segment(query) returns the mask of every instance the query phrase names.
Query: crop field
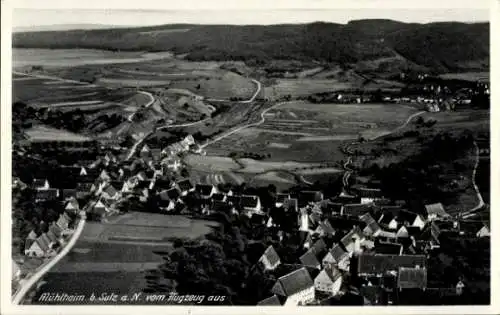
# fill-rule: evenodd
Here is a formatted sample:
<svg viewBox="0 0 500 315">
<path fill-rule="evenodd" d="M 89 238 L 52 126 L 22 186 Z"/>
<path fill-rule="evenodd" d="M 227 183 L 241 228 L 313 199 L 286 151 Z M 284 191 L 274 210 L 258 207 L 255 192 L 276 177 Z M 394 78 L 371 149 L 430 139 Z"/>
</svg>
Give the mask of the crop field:
<svg viewBox="0 0 500 315">
<path fill-rule="evenodd" d="M 439 77 L 443 79 L 447 79 L 449 80 L 454 79 L 459 80 L 476 82 L 477 81 L 485 81 L 489 82 L 490 80 L 490 73 L 488 72 L 465 72 L 461 73 L 449 73 L 440 75 Z"/>
<path fill-rule="evenodd" d="M 264 88 L 264 98 L 277 99 L 291 94 L 291 97 L 306 96 L 311 94 L 343 90 L 353 88 L 356 86 L 352 83 L 329 79 L 280 79 L 272 86 Z"/>
<path fill-rule="evenodd" d="M 344 142 L 357 139 L 361 136 L 369 138 L 390 131 L 404 123 L 410 115 L 418 111 L 414 108 L 396 104 L 314 104 L 296 101 L 286 103 L 267 113 L 265 122 L 257 127 L 248 128 L 227 137 L 206 147 L 207 153 L 211 155 L 227 156 L 232 152 L 251 152 L 264 155 L 268 161 L 334 162 L 344 158 L 338 147 Z"/>
<path fill-rule="evenodd" d="M 90 141 L 91 139 L 87 137 L 64 130 L 57 129 L 45 126 L 40 125 L 32 127 L 25 132 L 27 135 L 29 140 L 33 142 L 56 141 L 68 141 L 79 142 Z"/>
<path fill-rule="evenodd" d="M 132 212 L 116 218 L 114 221 L 106 223 L 87 222 L 82 235 L 68 255 L 60 262 L 45 276 L 44 283 L 36 294 L 47 292 L 60 292 L 84 294 L 89 294 L 93 292 L 99 295 L 103 292 L 127 293 L 142 288 L 145 284 L 145 276 L 147 271 L 155 268 L 163 262 L 160 253 L 171 250 L 171 239 L 176 237 L 187 238 L 198 238 L 211 231 L 211 227 L 218 223 L 201 220 L 192 220 L 186 217 L 157 214 Z M 67 281 L 73 277 L 76 281 Z"/>
</svg>

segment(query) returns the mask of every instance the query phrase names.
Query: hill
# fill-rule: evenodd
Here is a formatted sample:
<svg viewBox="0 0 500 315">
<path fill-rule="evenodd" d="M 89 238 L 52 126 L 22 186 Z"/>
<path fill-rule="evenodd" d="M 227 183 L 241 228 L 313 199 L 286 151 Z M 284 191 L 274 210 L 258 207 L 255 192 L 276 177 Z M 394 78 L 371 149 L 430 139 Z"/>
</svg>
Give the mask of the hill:
<svg viewBox="0 0 500 315">
<path fill-rule="evenodd" d="M 405 23 L 389 20 L 360 20 L 342 24 L 318 22 L 309 24 L 257 25 L 205 25 L 179 24 L 148 27 L 38 32 L 25 32 L 13 34 L 13 47 L 18 48 L 88 48 L 129 51 L 172 51 L 178 54 L 185 54 L 188 60 L 236 60 L 265 62 L 274 59 L 289 59 L 339 63 L 355 63 L 361 61 L 395 57 L 404 57 L 408 62 L 442 71 L 458 71 L 466 69 L 486 69 L 489 65 L 489 23 L 433 23 L 423 24 Z"/>
<path fill-rule="evenodd" d="M 25 32 L 30 32 L 53 31 L 57 31 L 78 30 L 85 30 L 102 29 L 106 29 L 117 28 L 121 26 L 108 25 L 106 24 L 55 24 L 53 25 L 32 26 L 18 27 L 14 27 L 13 30 L 14 33 Z"/>
</svg>

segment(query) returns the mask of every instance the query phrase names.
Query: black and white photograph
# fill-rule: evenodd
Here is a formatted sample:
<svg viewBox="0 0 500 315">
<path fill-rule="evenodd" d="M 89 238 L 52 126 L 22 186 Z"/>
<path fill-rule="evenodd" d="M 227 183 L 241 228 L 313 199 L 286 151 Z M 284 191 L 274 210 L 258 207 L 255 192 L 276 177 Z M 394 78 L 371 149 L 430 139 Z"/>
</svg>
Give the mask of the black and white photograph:
<svg viewBox="0 0 500 315">
<path fill-rule="evenodd" d="M 338 7 L 331 1 L 245 1 L 145 1 L 121 3 L 114 1 L 10 1 L 10 38 L 6 38 L 12 56 L 2 71 L 2 105 L 2 149 L 2 187 L 2 246 L 2 251 L 2 283 L 11 291 L 6 303 L 20 307 L 72 306 L 188 306 L 194 310 L 209 306 L 297 307 L 320 306 L 332 311 L 337 307 L 355 306 L 392 312 L 399 307 L 463 306 L 485 312 L 495 303 L 491 280 L 499 275 L 492 262 L 491 160 L 491 91 L 490 60 L 492 1 L 341 1 Z"/>
</svg>

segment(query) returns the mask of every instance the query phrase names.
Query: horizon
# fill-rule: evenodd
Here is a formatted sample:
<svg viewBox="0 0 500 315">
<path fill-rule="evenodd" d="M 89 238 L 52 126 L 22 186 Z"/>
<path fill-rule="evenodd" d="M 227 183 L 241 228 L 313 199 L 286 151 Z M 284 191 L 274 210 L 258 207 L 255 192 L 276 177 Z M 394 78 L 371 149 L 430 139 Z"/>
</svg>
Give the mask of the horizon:
<svg viewBox="0 0 500 315">
<path fill-rule="evenodd" d="M 440 22 L 482 23 L 489 22 L 489 10 L 465 8 L 435 9 L 358 9 L 328 9 L 324 10 L 312 9 L 283 9 L 261 10 L 257 9 L 233 10 L 160 10 L 143 9 L 139 10 L 117 9 L 13 9 L 12 29 L 16 31 L 26 29 L 31 29 L 35 32 L 37 27 L 43 28 L 85 25 L 116 28 L 121 27 L 141 27 L 180 24 L 211 25 L 267 25 L 290 24 L 305 24 L 317 22 L 343 24 L 357 20 L 371 20 L 375 19 L 392 20 L 405 23 L 418 23 L 422 24 Z"/>
</svg>

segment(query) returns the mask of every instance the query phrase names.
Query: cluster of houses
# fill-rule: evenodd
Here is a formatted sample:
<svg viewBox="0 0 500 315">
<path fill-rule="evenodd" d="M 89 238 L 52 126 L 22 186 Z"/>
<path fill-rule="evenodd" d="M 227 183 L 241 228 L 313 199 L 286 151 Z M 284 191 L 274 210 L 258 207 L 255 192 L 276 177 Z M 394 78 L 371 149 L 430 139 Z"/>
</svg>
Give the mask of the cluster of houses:
<svg viewBox="0 0 500 315">
<path fill-rule="evenodd" d="M 296 211 L 303 254 L 297 257 L 294 268 L 285 273 L 279 267 L 285 265 L 272 245 L 267 248 L 259 260 L 259 266 L 267 273 L 277 279 L 273 287 L 268 290 L 269 296 L 257 304 L 262 305 L 317 305 L 327 300 L 337 301 L 347 293 L 358 295 L 366 305 L 380 305 L 397 304 L 403 296 L 426 291 L 427 287 L 427 260 L 429 252 L 438 248 L 441 237 L 447 233 L 464 237 L 489 237 L 489 227 L 482 222 L 464 221 L 453 217 L 448 214 L 441 203 L 427 204 L 419 213 L 410 211 L 404 202 L 390 202 L 383 197 L 379 189 L 358 188 L 352 196 L 344 193 L 325 201 L 321 192 L 303 192 L 294 197 L 278 193 L 276 207 L 285 207 L 286 211 Z M 457 279 L 454 295 L 462 294 L 464 284 L 461 279 Z M 268 227 L 273 227 L 271 215 L 268 222 Z"/>
<path fill-rule="evenodd" d="M 50 222 L 47 232 L 44 232 L 39 235 L 33 230 L 30 232 L 25 241 L 24 254 L 29 257 L 49 257 L 56 254 L 58 249 L 64 245 L 66 237 L 73 232 L 72 227 L 73 219 L 65 212 L 60 215 L 56 222 Z"/>
</svg>

